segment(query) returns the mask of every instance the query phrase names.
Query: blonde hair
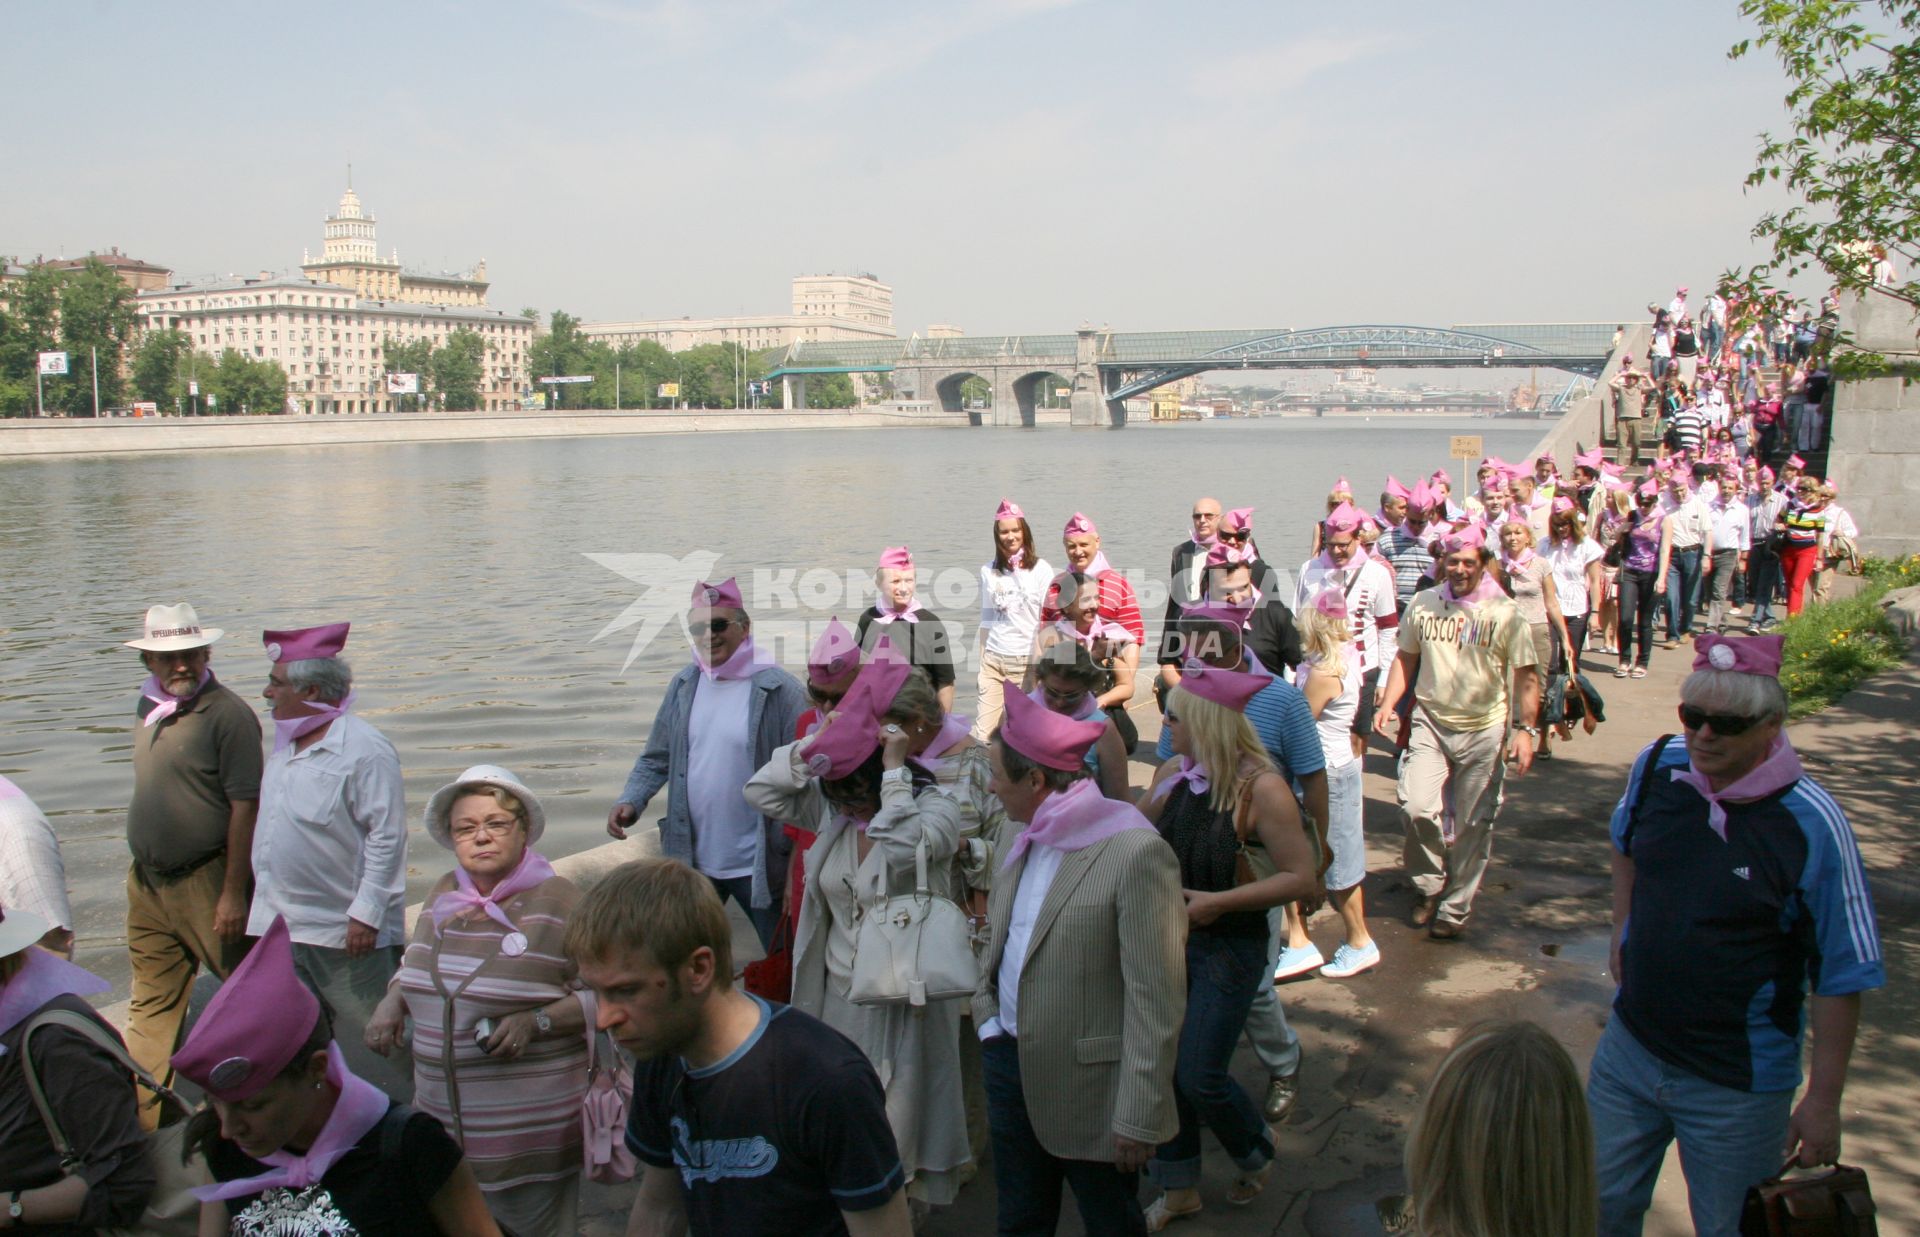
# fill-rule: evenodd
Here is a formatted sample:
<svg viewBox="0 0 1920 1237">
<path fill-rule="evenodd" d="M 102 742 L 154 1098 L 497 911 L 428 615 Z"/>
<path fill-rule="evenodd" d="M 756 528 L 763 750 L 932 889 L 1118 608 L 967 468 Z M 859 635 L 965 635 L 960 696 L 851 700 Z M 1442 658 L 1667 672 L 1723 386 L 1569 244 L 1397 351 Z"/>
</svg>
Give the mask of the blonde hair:
<svg viewBox="0 0 1920 1237">
<path fill-rule="evenodd" d="M 705 946 L 714 954 L 714 988 L 724 991 L 732 985 L 731 925 L 710 880 L 677 860 L 657 858 L 634 861 L 616 868 L 587 890 L 569 916 L 563 950 L 575 964 L 604 962 L 643 950 L 659 966 L 673 976 L 697 949 Z"/>
<path fill-rule="evenodd" d="M 511 815 L 518 826 L 525 830 L 530 825 L 529 814 L 523 802 L 516 796 L 503 788 L 488 784 L 473 783 L 458 787 L 448 805 L 449 817 L 453 806 L 462 799 L 476 796 L 489 798 L 497 806 Z"/>
<path fill-rule="evenodd" d="M 1537 548 L 1537 539 L 1533 529 L 1526 519 L 1521 517 L 1513 517 L 1502 522 L 1499 529 L 1499 534 L 1503 536 L 1506 529 L 1516 527 L 1524 531 L 1528 548 Z"/>
<path fill-rule="evenodd" d="M 1343 679 L 1346 672 L 1346 654 L 1352 639 L 1351 625 L 1346 617 L 1326 614 L 1310 602 L 1295 616 L 1303 652 L 1312 663 L 1315 672 L 1328 674 L 1337 679 Z"/>
<path fill-rule="evenodd" d="M 1609 489 L 1606 501 L 1609 509 L 1615 516 L 1624 518 L 1633 514 L 1634 506 L 1634 492 L 1631 488 Z"/>
<path fill-rule="evenodd" d="M 1186 727 L 1194 761 L 1206 770 L 1211 784 L 1210 805 L 1218 812 L 1234 808 L 1243 782 L 1275 767 L 1245 715 L 1196 695 L 1177 685 L 1169 697 L 1177 716 Z"/>
<path fill-rule="evenodd" d="M 1542 1028 L 1528 1021 L 1482 1023 L 1464 1032 L 1438 1068 L 1410 1130 L 1404 1163 L 1420 1232 L 1427 1237 L 1538 1237 L 1595 1232 L 1599 1224 L 1593 1133 L 1578 1074 L 1565 1049 Z"/>
</svg>

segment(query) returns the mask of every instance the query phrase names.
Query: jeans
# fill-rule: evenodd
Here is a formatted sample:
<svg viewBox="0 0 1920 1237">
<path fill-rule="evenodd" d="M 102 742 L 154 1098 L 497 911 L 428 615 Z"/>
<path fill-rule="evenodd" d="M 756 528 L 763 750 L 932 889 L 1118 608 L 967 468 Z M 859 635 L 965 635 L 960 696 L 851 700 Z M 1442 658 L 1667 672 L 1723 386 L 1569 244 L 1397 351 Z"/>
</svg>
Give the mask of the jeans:
<svg viewBox="0 0 1920 1237">
<path fill-rule="evenodd" d="M 1289 1025 L 1275 985 L 1271 979 L 1285 941 L 1284 918 L 1280 907 L 1268 910 L 1269 931 L 1267 973 L 1270 980 L 1255 992 L 1245 1022 L 1245 1036 L 1272 1077 L 1288 1077 L 1298 1071 L 1301 1057 L 1301 1047 L 1298 1035 Z"/>
<path fill-rule="evenodd" d="M 763 948 L 769 947 L 779 919 L 780 903 L 784 901 L 784 896 L 773 905 L 763 908 L 755 908 L 752 904 L 752 876 L 720 879 L 709 876 L 708 880 L 723 903 L 731 897 L 747 915 Z"/>
<path fill-rule="evenodd" d="M 1119 1173 L 1112 1161 L 1067 1160 L 1051 1156 L 1040 1143 L 1029 1118 L 1021 1078 L 1017 1039 L 998 1035 L 982 1044 L 983 1085 L 987 1097 L 998 1205 L 998 1234 L 1002 1237 L 1051 1237 L 1056 1231 L 1061 1210 L 1061 1184 L 1071 1186 L 1086 1231 L 1090 1234 L 1143 1235 L 1147 1232 L 1138 1194 L 1138 1173 Z"/>
<path fill-rule="evenodd" d="M 1275 1158 L 1276 1149 L 1259 1108 L 1232 1077 L 1228 1067 L 1257 987 L 1272 985 L 1265 939 L 1193 932 L 1186 943 L 1188 985 L 1186 1014 L 1181 1030 L 1175 1066 L 1175 1097 L 1180 1127 L 1172 1140 L 1158 1148 L 1147 1169 L 1150 1180 L 1167 1191 L 1196 1187 L 1201 1175 L 1201 1124 L 1211 1129 L 1232 1161 L 1244 1171 L 1257 1171 Z"/>
<path fill-rule="evenodd" d="M 1667 603 L 1667 637 L 1669 641 L 1678 640 L 1692 633 L 1701 566 L 1702 546 L 1671 549 L 1669 571 L 1665 584 Z"/>
<path fill-rule="evenodd" d="M 1750 553 L 1747 576 L 1747 593 L 1753 607 L 1750 622 L 1755 625 L 1772 620 L 1771 607 L 1781 578 L 1779 558 L 1765 548 L 1756 548 Z"/>
<path fill-rule="evenodd" d="M 1618 575 L 1619 629 L 1619 664 L 1624 667 L 1632 663 L 1644 668 L 1649 664 L 1653 634 L 1655 601 L 1657 592 L 1654 571 L 1623 568 Z M 1638 652 L 1635 660 L 1636 640 Z"/>
<path fill-rule="evenodd" d="M 1668 1145 L 1677 1137 L 1696 1237 L 1737 1237 L 1746 1190 L 1777 1172 L 1785 1159 L 1786 1132 L 1793 1092 L 1744 1092 L 1714 1084 L 1660 1060 L 1641 1045 L 1615 1016 L 1609 1023 L 1595 1051 L 1590 1070 L 1588 1102 L 1595 1135 L 1600 1214 L 1599 1237 L 1638 1237 Z"/>
</svg>

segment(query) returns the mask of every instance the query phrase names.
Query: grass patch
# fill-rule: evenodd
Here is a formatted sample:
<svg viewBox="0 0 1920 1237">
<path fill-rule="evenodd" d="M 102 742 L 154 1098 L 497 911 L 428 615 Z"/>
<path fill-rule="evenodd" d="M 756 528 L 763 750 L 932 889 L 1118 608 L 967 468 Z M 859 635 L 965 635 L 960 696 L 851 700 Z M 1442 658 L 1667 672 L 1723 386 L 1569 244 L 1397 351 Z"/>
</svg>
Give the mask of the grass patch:
<svg viewBox="0 0 1920 1237">
<path fill-rule="evenodd" d="M 1920 583 L 1920 555 L 1901 560 L 1869 559 L 1863 564 L 1866 583 L 1859 593 L 1843 600 L 1809 604 L 1799 615 L 1787 620 L 1779 630 L 1786 638 L 1781 681 L 1790 702 L 1790 718 L 1797 719 L 1824 710 L 1870 676 L 1898 664 L 1905 652 L 1904 646 L 1879 603 L 1889 590 Z"/>
</svg>

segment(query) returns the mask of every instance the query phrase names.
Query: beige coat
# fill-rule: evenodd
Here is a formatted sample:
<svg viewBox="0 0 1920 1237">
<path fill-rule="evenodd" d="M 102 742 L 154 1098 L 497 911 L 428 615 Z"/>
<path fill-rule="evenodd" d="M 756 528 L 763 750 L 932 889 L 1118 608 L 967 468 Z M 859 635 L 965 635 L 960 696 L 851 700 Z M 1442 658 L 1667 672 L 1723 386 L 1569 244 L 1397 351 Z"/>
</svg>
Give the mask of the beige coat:
<svg viewBox="0 0 1920 1237">
<path fill-rule="evenodd" d="M 1155 830 L 1129 829 L 1064 857 L 1039 913 L 1020 978 L 1018 1008 L 1020 1068 L 1029 1117 L 1038 1139 L 1050 1154 L 1064 1159 L 1112 1160 L 1116 1134 L 1155 1146 L 1172 1138 L 1178 1128 L 1172 1078 L 1186 998 L 1185 942 L 1187 927 L 1177 859 Z M 989 906 L 991 937 L 973 1010 L 976 1028 L 999 1013 L 998 970 L 1026 857 L 997 875 Z"/>
</svg>

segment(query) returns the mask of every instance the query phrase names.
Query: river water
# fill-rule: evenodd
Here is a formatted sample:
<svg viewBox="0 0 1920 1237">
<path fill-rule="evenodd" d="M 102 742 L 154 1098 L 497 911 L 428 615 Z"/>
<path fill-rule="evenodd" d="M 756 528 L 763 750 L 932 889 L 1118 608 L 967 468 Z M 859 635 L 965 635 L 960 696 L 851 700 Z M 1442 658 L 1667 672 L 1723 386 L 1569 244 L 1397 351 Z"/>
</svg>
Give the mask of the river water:
<svg viewBox="0 0 1920 1237">
<path fill-rule="evenodd" d="M 144 671 L 121 641 L 135 637 L 148 604 L 187 601 L 228 634 L 214 649 L 215 673 L 256 704 L 267 671 L 258 632 L 350 618 L 359 714 L 382 729 L 401 753 L 411 810 L 470 763 L 504 763 L 541 794 L 550 822 L 542 849 L 554 858 L 604 841 L 604 816 L 639 750 L 666 683 L 688 656 L 675 626 L 632 657 L 634 628 L 595 638 L 653 584 L 673 612 L 700 568 L 742 579 L 762 642 L 773 640 L 790 667 L 804 663 L 806 636 L 831 613 L 851 620 L 870 598 L 852 596 L 885 544 L 914 549 L 925 599 L 971 643 L 977 621 L 976 571 L 989 552 L 991 513 L 1004 495 L 1024 505 L 1043 556 L 1061 568 L 1058 530 L 1076 509 L 1098 521 L 1109 560 L 1140 582 L 1147 611 L 1197 495 L 1254 508 L 1255 538 L 1274 567 L 1297 567 L 1331 481 L 1345 472 L 1368 500 L 1390 472 L 1408 481 L 1448 462 L 1449 434 L 1484 434 L 1487 451 L 1514 459 L 1539 440 L 1538 423 L 1479 419 L 1244 419 L 1129 428 L 1125 431 L 885 429 L 303 448 L 0 462 L 0 765 L 50 816 L 61 838 L 81 938 L 80 959 L 124 987 L 124 806 L 131 789 L 129 721 Z M 410 843 L 410 895 L 415 900 L 450 865 L 416 823 Z M 969 710 L 972 676 L 962 673 L 959 708 Z"/>
</svg>

